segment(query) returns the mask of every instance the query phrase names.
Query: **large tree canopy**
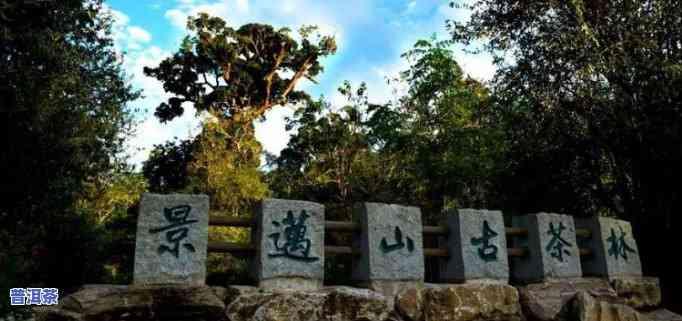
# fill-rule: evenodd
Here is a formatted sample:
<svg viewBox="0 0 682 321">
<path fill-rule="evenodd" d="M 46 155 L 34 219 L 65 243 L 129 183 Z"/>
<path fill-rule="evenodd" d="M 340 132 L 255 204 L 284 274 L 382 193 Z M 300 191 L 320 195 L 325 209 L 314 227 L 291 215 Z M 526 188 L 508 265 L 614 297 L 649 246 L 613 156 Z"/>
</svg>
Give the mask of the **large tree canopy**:
<svg viewBox="0 0 682 321">
<path fill-rule="evenodd" d="M 301 79 L 306 78 L 311 80 L 323 70 L 318 59 L 336 52 L 336 46 L 333 36 L 317 37 L 317 44 L 309 39 L 316 35 L 314 27 L 303 27 L 300 32 L 302 38 L 300 44 L 293 39 L 286 28 L 275 30 L 272 26 L 254 23 L 244 25 L 236 29 L 229 27 L 222 19 L 202 13 L 198 17 L 188 19 L 188 29 L 194 34 L 185 38 L 179 51 L 172 57 L 165 60 L 156 68 L 145 68 L 145 73 L 162 81 L 165 90 L 173 95 L 167 102 L 163 103 L 157 108 L 156 114 L 163 122 L 183 114 L 183 102 L 191 102 L 198 111 L 209 111 L 217 117 L 230 118 L 238 122 L 248 123 L 261 116 L 273 106 L 298 102 L 307 95 L 295 89 Z"/>
</svg>

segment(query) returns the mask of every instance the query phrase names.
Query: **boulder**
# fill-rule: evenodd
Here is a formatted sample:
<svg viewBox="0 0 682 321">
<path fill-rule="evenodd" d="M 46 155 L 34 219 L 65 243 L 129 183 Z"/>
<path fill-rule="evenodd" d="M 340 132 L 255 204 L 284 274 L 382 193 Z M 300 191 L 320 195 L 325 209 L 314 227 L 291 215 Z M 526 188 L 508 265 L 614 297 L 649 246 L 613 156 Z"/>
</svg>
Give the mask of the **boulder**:
<svg viewBox="0 0 682 321">
<path fill-rule="evenodd" d="M 602 300 L 595 299 L 593 296 L 584 291 L 580 291 L 576 295 L 573 301 L 573 316 L 572 320 L 583 321 L 639 321 L 646 320 L 633 308 L 624 304 L 614 303 Z"/>
<path fill-rule="evenodd" d="M 672 312 L 666 309 L 659 309 L 646 313 L 642 313 L 645 320 L 652 321 L 682 321 L 682 316 L 678 314 Z"/>
<path fill-rule="evenodd" d="M 558 281 L 538 283 L 519 287 L 520 302 L 524 313 L 529 320 L 547 321 L 552 320 L 563 320 L 567 319 L 571 301 L 579 291 L 583 291 L 601 299 L 616 302 L 622 301 L 606 280 L 595 278 L 578 278 L 574 279 L 565 279 Z"/>
<path fill-rule="evenodd" d="M 359 289 L 347 287 L 330 287 L 312 292 L 296 292 L 290 291 L 268 292 L 253 292 L 240 295 L 227 307 L 226 316 L 232 321 L 277 321 L 281 320 L 300 321 L 308 321 L 327 320 L 331 321 L 374 320 L 381 321 L 389 319 L 391 311 L 384 296 L 366 289 Z"/>
<path fill-rule="evenodd" d="M 37 320 L 51 321 L 72 320 L 147 320 L 151 319 L 172 320 L 224 320 L 225 305 L 210 287 L 204 286 L 169 285 L 116 286 L 111 285 L 93 285 L 84 287 L 77 292 L 62 299 L 59 305 L 45 309 L 37 310 L 35 314 Z"/>
<path fill-rule="evenodd" d="M 396 299 L 396 308 L 406 320 L 418 321 L 422 320 L 437 321 L 456 320 L 460 321 L 475 320 L 484 320 L 488 321 L 499 320 L 524 320 L 519 302 L 519 297 L 517 291 L 514 287 L 503 284 L 473 284 L 445 285 L 427 285 L 423 288 L 407 289 L 398 295 Z"/>
<path fill-rule="evenodd" d="M 652 277 L 629 277 L 627 278 L 616 278 L 611 280 L 612 285 L 619 297 L 624 298 L 626 304 L 637 309 L 657 307 L 661 302 L 661 291 L 658 278 Z"/>
</svg>

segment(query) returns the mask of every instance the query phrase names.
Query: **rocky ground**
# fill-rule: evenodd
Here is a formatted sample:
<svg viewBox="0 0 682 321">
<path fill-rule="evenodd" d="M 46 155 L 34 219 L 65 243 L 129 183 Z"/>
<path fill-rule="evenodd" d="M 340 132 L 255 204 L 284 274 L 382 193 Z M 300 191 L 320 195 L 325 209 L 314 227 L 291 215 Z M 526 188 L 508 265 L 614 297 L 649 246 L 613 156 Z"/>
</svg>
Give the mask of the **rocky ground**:
<svg viewBox="0 0 682 321">
<path fill-rule="evenodd" d="M 61 300 L 58 306 L 34 308 L 34 321 L 113 320 L 220 320 L 239 321 L 254 320 L 271 321 L 328 320 L 332 321 L 351 320 L 434 321 L 457 320 L 496 320 L 523 321 L 547 320 L 611 321 L 624 320 L 682 321 L 682 317 L 659 307 L 661 299 L 657 278 L 638 278 L 607 281 L 599 279 L 577 279 L 533 284 L 520 287 L 498 284 L 425 284 L 402 288 L 393 299 L 367 289 L 347 287 L 328 287 L 312 292 L 269 292 L 246 286 L 211 287 L 165 286 L 135 286 L 89 285 Z"/>
</svg>

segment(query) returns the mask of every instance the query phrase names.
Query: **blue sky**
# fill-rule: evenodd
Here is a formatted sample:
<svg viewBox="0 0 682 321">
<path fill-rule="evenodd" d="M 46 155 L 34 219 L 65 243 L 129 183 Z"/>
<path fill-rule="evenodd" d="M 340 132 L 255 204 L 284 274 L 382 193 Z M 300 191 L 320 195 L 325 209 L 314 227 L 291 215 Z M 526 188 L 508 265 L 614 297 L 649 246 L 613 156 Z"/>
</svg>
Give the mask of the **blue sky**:
<svg viewBox="0 0 682 321">
<path fill-rule="evenodd" d="M 177 50 L 180 41 L 184 36 L 187 16 L 202 12 L 221 17 L 235 27 L 251 22 L 267 23 L 277 27 L 288 27 L 296 31 L 301 25 L 317 25 L 322 33 L 336 36 L 338 47 L 337 54 L 322 61 L 325 70 L 317 79 L 319 83 L 302 83 L 300 87 L 315 97 L 323 95 L 335 105 L 343 104 L 343 99 L 335 90 L 345 79 L 356 85 L 363 81 L 367 83 L 371 102 L 383 102 L 392 98 L 392 88 L 386 84 L 386 77 L 394 77 L 408 65 L 400 56 L 418 40 L 431 37 L 434 33 L 441 38 L 446 38 L 445 19 L 462 20 L 468 18 L 468 12 L 448 7 L 448 0 L 353 0 L 337 1 L 315 0 L 163 0 L 134 1 L 130 0 L 114 0 L 104 2 L 115 18 L 114 35 L 116 48 L 124 54 L 123 65 L 133 86 L 143 91 L 144 98 L 132 103 L 131 107 L 139 109 L 137 130 L 127 149 L 132 164 L 139 164 L 146 159 L 151 148 L 174 137 L 185 138 L 197 134 L 201 119 L 190 105 L 186 105 L 184 116 L 163 125 L 153 115 L 154 108 L 168 97 L 159 82 L 142 74 L 143 66 L 154 66 Z M 279 105 L 267 113 L 267 121 L 256 123 L 256 135 L 267 151 L 277 154 L 287 143 L 290 134 L 284 130 L 284 117 L 292 115 L 293 107 Z M 469 55 L 456 50 L 458 61 L 466 73 L 480 80 L 489 80 L 495 71 L 489 55 Z"/>
</svg>

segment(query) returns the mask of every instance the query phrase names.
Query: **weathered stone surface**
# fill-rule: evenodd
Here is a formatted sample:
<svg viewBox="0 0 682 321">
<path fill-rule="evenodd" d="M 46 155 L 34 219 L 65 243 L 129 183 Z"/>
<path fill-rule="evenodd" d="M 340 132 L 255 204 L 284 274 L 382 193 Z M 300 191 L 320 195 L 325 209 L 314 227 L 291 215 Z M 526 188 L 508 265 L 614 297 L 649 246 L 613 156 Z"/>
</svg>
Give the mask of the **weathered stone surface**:
<svg viewBox="0 0 682 321">
<path fill-rule="evenodd" d="M 159 284 L 178 283 L 196 285 L 201 285 L 205 284 L 208 234 L 208 220 L 209 198 L 205 195 L 193 195 L 177 194 L 163 195 L 146 193 L 141 197 L 136 237 L 134 280 L 134 284 Z"/>
<path fill-rule="evenodd" d="M 581 291 L 577 293 L 573 302 L 573 320 L 584 321 L 637 321 L 644 320 L 637 311 L 630 307 L 622 304 L 612 303 L 596 299 L 586 292 Z"/>
<path fill-rule="evenodd" d="M 626 304 L 637 309 L 655 307 L 661 304 L 661 291 L 658 278 L 652 277 L 630 277 L 628 278 L 616 278 L 611 280 L 612 285 L 619 297 L 624 298 Z"/>
<path fill-rule="evenodd" d="M 616 293 L 610 286 L 606 280 L 594 278 L 576 278 L 574 279 L 565 279 L 558 282 L 548 282 L 532 284 L 520 287 L 519 288 L 520 303 L 526 316 L 529 320 L 540 320 L 545 321 L 566 319 L 570 310 L 570 302 L 578 292 L 584 291 L 602 300 L 613 302 L 624 302 L 618 298 Z"/>
<path fill-rule="evenodd" d="M 251 286 L 247 286 L 232 285 L 225 287 L 215 286 L 211 286 L 211 288 L 215 294 L 226 306 L 230 304 L 237 297 L 244 294 L 255 292 L 259 290 L 257 287 Z"/>
<path fill-rule="evenodd" d="M 169 285 L 164 286 L 154 285 L 138 286 L 140 285 L 126 287 L 101 285 L 85 287 L 81 290 L 63 299 L 61 303 L 52 310 L 36 315 L 45 320 L 146 320 L 150 319 L 169 320 L 183 320 L 187 319 L 202 320 L 224 320 L 225 305 L 210 287 L 204 286 Z"/>
<path fill-rule="evenodd" d="M 257 227 L 252 230 L 253 240 L 260 250 L 253 263 L 253 272 L 264 288 L 273 289 L 280 287 L 295 290 L 309 290 L 319 288 L 324 278 L 324 207 L 317 203 L 302 201 L 275 199 L 264 199 L 257 208 L 256 213 Z M 295 278 L 309 280 L 311 282 L 286 282 L 287 278 Z M 304 283 L 305 287 L 297 287 Z"/>
<path fill-rule="evenodd" d="M 362 228 L 361 234 L 356 236 L 354 243 L 362 250 L 362 254 L 353 265 L 353 278 L 360 281 L 379 280 L 392 280 L 396 281 L 423 280 L 424 276 L 424 260 L 422 240 L 422 225 L 420 208 L 390 204 L 370 203 L 363 203 L 355 205 L 353 215 L 354 221 L 358 222 Z"/>
<path fill-rule="evenodd" d="M 525 243 L 515 243 L 515 245 L 527 246 L 529 253 L 523 257 L 516 257 L 512 259 L 512 278 L 520 282 L 525 283 L 565 278 L 573 278 L 582 276 L 579 251 L 576 239 L 574 222 L 572 216 L 546 213 L 527 215 L 528 236 Z"/>
<path fill-rule="evenodd" d="M 70 311 L 69 310 L 54 306 L 36 306 L 32 308 L 33 312 L 33 319 L 36 321 L 81 321 L 83 320 L 82 316 L 78 313 Z"/>
<path fill-rule="evenodd" d="M 327 294 L 323 311 L 324 320 L 334 321 L 351 320 L 384 320 L 388 318 L 393 308 L 387 304 L 387 298 L 380 294 L 366 289 L 360 289 L 348 287 L 331 287 L 324 290 Z"/>
<path fill-rule="evenodd" d="M 465 209 L 449 212 L 446 222 L 450 232 L 446 242 L 441 241 L 448 249 L 450 255 L 448 259 L 443 259 L 440 278 L 445 281 L 463 282 L 473 280 L 496 280 L 505 283 L 509 280 L 509 268 L 507 256 L 507 245 L 504 221 L 501 211 Z"/>
<path fill-rule="evenodd" d="M 629 222 L 605 217 L 591 217 L 593 218 L 576 219 L 576 227 L 590 230 L 591 234 L 590 238 L 585 240 L 581 240 L 582 245 L 592 250 L 592 255 L 588 256 L 582 257 L 582 269 L 585 275 L 592 275 L 612 278 L 615 277 L 642 276 L 642 271 L 638 248 L 632 233 L 632 229 Z"/>
<path fill-rule="evenodd" d="M 385 320 L 389 318 L 391 310 L 386 303 L 386 298 L 374 292 L 364 289 L 357 289 L 345 287 L 332 287 L 313 292 L 258 292 L 241 295 L 234 300 L 227 308 L 226 316 L 232 321 L 256 320 L 261 321 L 275 321 L 284 320 L 297 321 L 308 320 L 312 321 L 323 320 L 335 321 L 348 320 Z"/>
<path fill-rule="evenodd" d="M 512 286 L 501 284 L 461 284 L 457 285 L 428 285 L 421 289 L 408 289 L 400 294 L 396 299 L 396 308 L 405 319 L 414 321 L 427 320 L 441 321 L 454 320 L 460 321 L 475 320 L 524 320 L 519 302 L 519 297 L 516 289 Z"/>
<path fill-rule="evenodd" d="M 372 280 L 359 284 L 359 285 L 372 291 L 377 292 L 386 297 L 389 306 L 394 306 L 394 300 L 398 294 L 407 289 L 422 288 L 424 283 L 421 281 L 405 281 L 383 280 Z"/>
<path fill-rule="evenodd" d="M 640 313 L 643 317 L 644 320 L 653 321 L 682 321 L 682 316 L 666 309 L 659 309 L 653 311 L 644 313 Z"/>
</svg>

